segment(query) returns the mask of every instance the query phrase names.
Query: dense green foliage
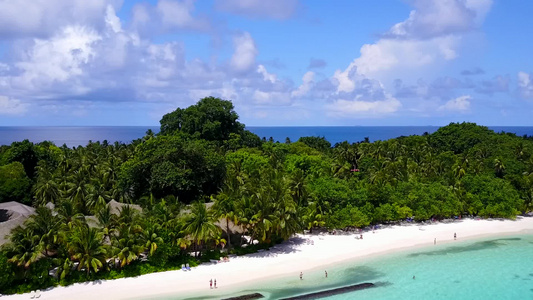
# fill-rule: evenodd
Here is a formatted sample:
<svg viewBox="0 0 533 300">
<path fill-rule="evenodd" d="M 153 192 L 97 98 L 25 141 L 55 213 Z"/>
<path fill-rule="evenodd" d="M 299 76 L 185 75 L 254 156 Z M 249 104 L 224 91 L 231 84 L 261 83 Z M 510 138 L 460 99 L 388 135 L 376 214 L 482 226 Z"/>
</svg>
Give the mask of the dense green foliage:
<svg viewBox="0 0 533 300">
<path fill-rule="evenodd" d="M 331 144 L 322 137 L 303 137 L 293 143 L 262 142 L 257 136 L 245 130 L 233 108 L 231 102 L 209 97 L 186 109 L 179 109 L 163 117 L 159 135 L 149 131 L 145 137 L 128 144 L 98 142 L 71 149 L 46 142 L 35 144 L 25 141 L 0 148 L 0 201 L 32 202 L 37 212 L 11 233 L 11 242 L 0 251 L 0 268 L 7 271 L 0 276 L 0 293 L 20 292 L 52 285 L 102 278 L 117 278 L 176 268 L 185 263 L 193 265 L 211 258 L 219 259 L 222 249 L 239 254 L 262 249 L 304 230 L 364 227 L 374 224 L 400 221 L 410 217 L 416 220 L 438 219 L 469 215 L 484 217 L 515 218 L 517 214 L 531 211 L 533 200 L 533 141 L 510 134 L 496 133 L 471 123 L 451 124 L 432 134 L 396 138 L 386 141 Z M 114 213 L 108 203 L 112 200 L 141 205 L 142 211 L 126 205 Z M 46 275 L 52 267 L 57 274 L 57 279 Z M 55 204 L 53 209 L 45 207 L 47 203 Z"/>
<path fill-rule="evenodd" d="M 28 204 L 31 203 L 30 196 L 31 180 L 27 176 L 25 172 L 24 167 L 20 162 L 16 161 L 0 167 L 0 202 L 16 201 Z"/>
</svg>

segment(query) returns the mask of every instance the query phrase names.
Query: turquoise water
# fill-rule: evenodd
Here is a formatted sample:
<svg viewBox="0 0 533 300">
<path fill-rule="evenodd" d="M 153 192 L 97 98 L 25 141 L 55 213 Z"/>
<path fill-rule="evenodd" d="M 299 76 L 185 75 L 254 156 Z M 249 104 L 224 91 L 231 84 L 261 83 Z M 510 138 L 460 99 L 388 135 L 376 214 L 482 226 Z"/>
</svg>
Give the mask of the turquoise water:
<svg viewBox="0 0 533 300">
<path fill-rule="evenodd" d="M 305 272 L 303 281 L 298 278 L 299 271 L 289 278 L 282 278 L 268 282 L 261 282 L 235 293 L 213 297 L 206 295 L 196 295 L 193 299 L 216 299 L 256 292 L 262 293 L 268 299 L 277 299 L 349 285 L 365 282 L 379 283 L 378 287 L 324 298 L 329 300 L 360 299 L 527 299 L 533 299 L 533 235 L 519 235 L 497 238 L 451 243 L 366 259 L 362 261 L 347 263 L 328 267 L 328 278 L 325 278 L 323 269 Z M 183 299 L 178 297 L 165 299 Z"/>
</svg>

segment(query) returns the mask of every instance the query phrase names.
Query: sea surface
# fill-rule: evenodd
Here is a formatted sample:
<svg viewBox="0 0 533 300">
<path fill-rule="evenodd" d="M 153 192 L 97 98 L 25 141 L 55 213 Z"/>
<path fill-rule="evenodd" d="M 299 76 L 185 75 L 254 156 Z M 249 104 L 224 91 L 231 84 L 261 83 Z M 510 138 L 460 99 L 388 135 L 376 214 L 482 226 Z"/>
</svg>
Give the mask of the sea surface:
<svg viewBox="0 0 533 300">
<path fill-rule="evenodd" d="M 453 241 L 449 243 L 406 251 L 350 262 L 327 267 L 328 279 L 324 275 L 324 269 L 305 272 L 303 281 L 298 278 L 299 271 L 295 270 L 294 276 L 259 282 L 242 288 L 237 292 L 211 298 L 207 290 L 205 295 L 199 294 L 189 298 L 181 296 L 159 298 L 160 300 L 181 299 L 217 299 L 258 292 L 270 299 L 279 299 L 366 282 L 377 283 L 376 287 L 320 299 L 339 300 L 357 299 L 362 300 L 401 299 L 452 299 L 456 300 L 489 299 L 533 299 L 533 234 L 525 234 L 464 241 Z"/>
<path fill-rule="evenodd" d="M 44 141 L 51 141 L 58 146 L 65 145 L 69 147 L 85 146 L 90 141 L 94 142 L 107 140 L 111 144 L 115 142 L 129 143 L 134 140 L 143 137 L 148 129 L 157 133 L 160 128 L 156 126 L 112 126 L 82 127 L 4 127 L 0 126 L 0 145 L 9 145 L 13 142 L 20 141 L 27 139 L 32 142 L 37 143 Z M 324 137 L 333 145 L 338 142 L 347 141 L 351 143 L 361 141 L 368 137 L 369 141 L 385 140 L 401 136 L 416 135 L 421 135 L 425 133 L 432 133 L 438 130 L 439 126 L 327 126 L 311 127 L 248 127 L 246 128 L 260 137 L 268 139 L 272 137 L 275 141 L 285 142 L 287 137 L 293 142 L 304 136 L 313 136 Z M 533 126 L 489 126 L 489 128 L 497 132 L 511 132 L 520 136 L 527 135 L 533 135 Z"/>
</svg>

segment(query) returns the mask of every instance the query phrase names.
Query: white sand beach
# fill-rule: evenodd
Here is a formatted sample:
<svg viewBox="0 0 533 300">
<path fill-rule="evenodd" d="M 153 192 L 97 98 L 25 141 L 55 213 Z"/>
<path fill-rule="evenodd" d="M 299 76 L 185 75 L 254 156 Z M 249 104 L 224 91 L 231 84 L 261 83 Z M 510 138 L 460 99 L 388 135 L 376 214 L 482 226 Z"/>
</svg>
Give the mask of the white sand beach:
<svg viewBox="0 0 533 300">
<path fill-rule="evenodd" d="M 510 234 L 533 233 L 533 217 L 518 217 L 516 221 L 506 220 L 481 220 L 465 219 L 447 223 L 436 223 L 424 225 L 414 224 L 388 227 L 363 233 L 363 239 L 357 239 L 358 235 L 299 235 L 269 251 L 233 258 L 229 262 L 200 265 L 187 272 L 181 270 L 150 274 L 137 277 L 107 281 L 76 284 L 66 287 L 57 287 L 47 291 L 41 291 L 41 299 L 138 299 L 171 295 L 190 294 L 196 291 L 211 292 L 215 295 L 225 294 L 239 286 L 275 277 L 291 275 L 297 277 L 299 273 L 321 267 L 325 269 L 330 265 L 344 261 L 357 259 L 415 247 L 431 246 L 435 243 L 454 243 L 454 232 L 458 241 L 480 237 L 499 236 Z M 4 299 L 30 299 L 30 294 L 8 296 Z M 212 277 L 217 279 L 217 289 L 209 290 L 209 281 Z"/>
</svg>

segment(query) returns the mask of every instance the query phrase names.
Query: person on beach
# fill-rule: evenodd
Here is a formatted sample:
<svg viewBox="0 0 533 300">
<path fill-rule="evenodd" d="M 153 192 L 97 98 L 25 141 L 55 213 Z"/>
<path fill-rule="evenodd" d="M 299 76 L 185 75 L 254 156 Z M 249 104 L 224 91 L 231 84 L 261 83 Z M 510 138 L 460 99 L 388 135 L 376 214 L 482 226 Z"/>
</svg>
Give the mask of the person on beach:
<svg viewBox="0 0 533 300">
<path fill-rule="evenodd" d="M 303 278 L 303 272 L 300 272 L 300 280 L 304 279 Z"/>
<path fill-rule="evenodd" d="M 456 240 L 457 236 L 455 232 L 454 235 L 454 240 Z"/>
<path fill-rule="evenodd" d="M 328 276 L 328 274 L 326 270 L 325 272 L 325 278 L 329 277 Z"/>
<path fill-rule="evenodd" d="M 216 290 L 217 287 L 216 278 L 214 281 L 214 287 Z"/>
<path fill-rule="evenodd" d="M 214 288 L 213 287 L 213 281 L 211 278 L 209 282 L 210 282 L 210 289 Z"/>
<path fill-rule="evenodd" d="M 434 240 L 434 245 L 436 245 L 436 237 Z"/>
</svg>

